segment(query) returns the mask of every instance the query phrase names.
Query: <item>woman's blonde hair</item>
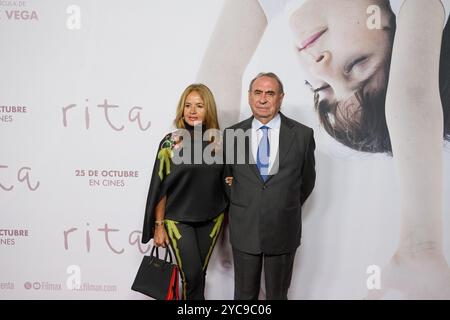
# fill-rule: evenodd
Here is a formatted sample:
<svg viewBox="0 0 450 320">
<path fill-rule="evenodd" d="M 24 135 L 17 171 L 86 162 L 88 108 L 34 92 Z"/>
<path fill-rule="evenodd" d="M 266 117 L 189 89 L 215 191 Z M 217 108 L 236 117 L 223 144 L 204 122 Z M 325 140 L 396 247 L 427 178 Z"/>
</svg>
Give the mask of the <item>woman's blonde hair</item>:
<svg viewBox="0 0 450 320">
<path fill-rule="evenodd" d="M 204 103 L 205 111 L 205 118 L 203 124 L 205 126 L 205 130 L 211 129 L 215 129 L 219 130 L 219 126 L 217 114 L 217 110 L 215 100 L 213 95 L 209 88 L 203 84 L 190 84 L 184 91 L 180 98 L 177 108 L 176 113 L 176 117 L 174 123 L 177 128 L 185 128 L 185 124 L 183 118 L 184 108 L 187 96 L 192 92 L 197 92 L 201 97 Z"/>
</svg>

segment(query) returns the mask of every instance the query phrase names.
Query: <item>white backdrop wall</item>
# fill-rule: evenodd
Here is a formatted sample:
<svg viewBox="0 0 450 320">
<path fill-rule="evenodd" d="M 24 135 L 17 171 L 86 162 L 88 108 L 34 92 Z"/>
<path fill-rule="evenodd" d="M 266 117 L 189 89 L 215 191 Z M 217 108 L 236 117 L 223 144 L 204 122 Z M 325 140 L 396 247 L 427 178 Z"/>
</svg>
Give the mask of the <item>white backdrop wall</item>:
<svg viewBox="0 0 450 320">
<path fill-rule="evenodd" d="M 158 142 L 172 127 L 176 104 L 183 88 L 194 82 L 211 34 L 223 4 L 223 0 L 172 0 L 94 1 L 44 0 L 2 1 L 0 6 L 0 191 L 0 299 L 145 299 L 130 288 L 142 256 L 149 246 L 140 244 L 140 236 L 149 181 Z M 244 75 L 240 120 L 250 115 L 245 93 L 249 80 L 260 71 L 275 71 L 284 82 L 286 95 L 282 109 L 285 114 L 315 129 L 316 137 L 317 184 L 303 211 L 303 243 L 297 253 L 289 298 L 294 299 L 362 299 L 367 293 L 367 267 L 371 265 L 383 266 L 390 258 L 397 244 L 400 218 L 397 186 L 392 158 L 384 155 L 357 154 L 339 146 L 323 132 L 313 111 L 309 89 L 298 84 L 303 82 L 302 73 L 293 53 L 285 22 L 281 16 L 270 24 Z M 233 274 L 231 258 L 226 244 L 216 248 L 209 268 L 206 293 L 208 299 L 233 299 Z M 445 254 L 449 258 L 449 221 L 450 197 L 446 197 L 444 222 Z M 448 181 L 450 157 L 445 151 L 446 193 L 449 189 Z M 82 289 L 73 290 L 68 286 L 79 275 Z"/>
</svg>

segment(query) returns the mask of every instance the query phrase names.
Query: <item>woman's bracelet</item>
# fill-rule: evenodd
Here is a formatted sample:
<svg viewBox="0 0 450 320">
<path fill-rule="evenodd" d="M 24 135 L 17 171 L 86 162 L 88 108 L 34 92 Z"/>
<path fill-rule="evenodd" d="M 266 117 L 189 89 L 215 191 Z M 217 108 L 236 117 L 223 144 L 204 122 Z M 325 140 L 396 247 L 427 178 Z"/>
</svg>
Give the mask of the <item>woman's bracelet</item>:
<svg viewBox="0 0 450 320">
<path fill-rule="evenodd" d="M 164 225 L 164 221 L 162 220 L 156 220 L 155 222 L 155 226 L 163 226 Z"/>
</svg>

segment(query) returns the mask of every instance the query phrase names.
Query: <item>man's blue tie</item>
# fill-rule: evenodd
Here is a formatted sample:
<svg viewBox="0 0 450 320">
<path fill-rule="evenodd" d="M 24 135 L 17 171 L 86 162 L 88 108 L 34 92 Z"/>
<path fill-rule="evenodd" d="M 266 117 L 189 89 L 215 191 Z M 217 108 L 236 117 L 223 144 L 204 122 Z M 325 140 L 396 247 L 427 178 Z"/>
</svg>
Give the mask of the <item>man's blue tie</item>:
<svg viewBox="0 0 450 320">
<path fill-rule="evenodd" d="M 259 170 L 261 176 L 264 181 L 266 181 L 268 177 L 269 173 L 269 166 L 270 148 L 268 134 L 269 127 L 265 126 L 261 126 L 260 129 L 262 131 L 263 135 L 260 141 L 258 146 L 257 157 L 257 166 Z"/>
</svg>

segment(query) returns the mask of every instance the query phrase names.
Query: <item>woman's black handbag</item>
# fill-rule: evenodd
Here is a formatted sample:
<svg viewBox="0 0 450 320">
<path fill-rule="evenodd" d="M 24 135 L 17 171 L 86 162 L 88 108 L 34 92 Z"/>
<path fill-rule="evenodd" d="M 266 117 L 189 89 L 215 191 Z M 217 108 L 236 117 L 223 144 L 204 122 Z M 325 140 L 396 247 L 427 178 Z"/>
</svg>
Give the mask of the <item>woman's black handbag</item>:
<svg viewBox="0 0 450 320">
<path fill-rule="evenodd" d="M 178 267 L 177 265 L 172 263 L 172 254 L 167 246 L 164 260 L 160 259 L 159 256 L 158 247 L 154 246 L 153 247 L 149 256 L 144 256 L 131 289 L 144 294 L 158 300 L 179 300 Z M 155 248 L 156 250 L 156 256 L 154 256 Z"/>
</svg>

